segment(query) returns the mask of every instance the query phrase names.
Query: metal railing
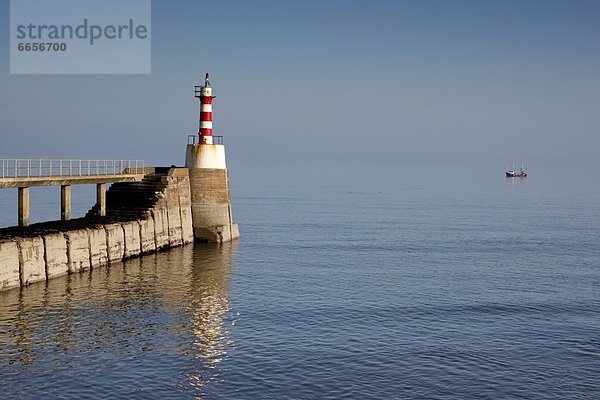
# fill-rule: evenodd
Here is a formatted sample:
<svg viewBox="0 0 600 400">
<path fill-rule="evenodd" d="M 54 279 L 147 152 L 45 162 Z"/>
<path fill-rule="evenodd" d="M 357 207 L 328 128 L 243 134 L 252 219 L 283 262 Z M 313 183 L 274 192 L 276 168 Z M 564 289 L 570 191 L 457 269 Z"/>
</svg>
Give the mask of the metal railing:
<svg viewBox="0 0 600 400">
<path fill-rule="evenodd" d="M 54 177 L 68 177 L 87 176 L 110 175 L 120 175 L 143 174 L 145 169 L 145 161 L 141 160 L 79 160 L 57 159 L 0 159 L 0 178 Z"/>
<path fill-rule="evenodd" d="M 200 138 L 198 134 L 193 134 L 195 135 L 188 135 L 188 145 L 191 144 L 195 145 L 200 143 Z M 223 136 L 212 136 L 213 143 L 211 144 L 223 145 L 224 143 Z"/>
</svg>

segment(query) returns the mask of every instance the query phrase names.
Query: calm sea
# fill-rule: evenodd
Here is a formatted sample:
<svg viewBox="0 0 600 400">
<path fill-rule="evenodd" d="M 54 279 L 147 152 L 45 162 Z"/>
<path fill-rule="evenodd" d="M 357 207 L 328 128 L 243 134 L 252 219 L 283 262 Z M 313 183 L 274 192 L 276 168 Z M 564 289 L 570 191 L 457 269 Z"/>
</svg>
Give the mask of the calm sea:
<svg viewBox="0 0 600 400">
<path fill-rule="evenodd" d="M 102 398 L 311 399 L 547 399 L 600 399 L 600 172 L 586 170 L 531 168 L 528 179 L 504 179 L 502 168 L 455 166 L 355 168 L 353 173 L 314 167 L 270 177 L 266 169 L 257 175 L 232 172 L 234 212 L 243 236 L 239 242 L 222 246 L 200 245 L 190 246 L 0 294 L 0 392 L 2 398 Z M 32 192 L 33 220 L 57 218 L 58 190 L 38 189 Z M 16 217 L 16 191 L 0 191 L 0 225 L 12 225 Z M 94 187 L 74 192 L 75 207 L 81 215 L 90 205 Z"/>
</svg>

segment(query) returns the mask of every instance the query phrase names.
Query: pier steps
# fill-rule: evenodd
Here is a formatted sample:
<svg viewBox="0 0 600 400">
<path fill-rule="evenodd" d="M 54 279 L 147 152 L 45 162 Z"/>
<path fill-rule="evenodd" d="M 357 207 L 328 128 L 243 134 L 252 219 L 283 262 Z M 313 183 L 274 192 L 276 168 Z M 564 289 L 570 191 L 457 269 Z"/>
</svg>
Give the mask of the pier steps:
<svg viewBox="0 0 600 400">
<path fill-rule="evenodd" d="M 153 173 L 145 176 L 141 182 L 113 183 L 106 194 L 106 207 L 107 217 L 123 220 L 132 220 L 145 218 L 158 202 L 164 196 L 164 192 L 168 185 L 166 181 L 167 173 Z M 96 204 L 86 215 L 86 217 L 92 217 L 97 214 L 98 206 Z"/>
</svg>

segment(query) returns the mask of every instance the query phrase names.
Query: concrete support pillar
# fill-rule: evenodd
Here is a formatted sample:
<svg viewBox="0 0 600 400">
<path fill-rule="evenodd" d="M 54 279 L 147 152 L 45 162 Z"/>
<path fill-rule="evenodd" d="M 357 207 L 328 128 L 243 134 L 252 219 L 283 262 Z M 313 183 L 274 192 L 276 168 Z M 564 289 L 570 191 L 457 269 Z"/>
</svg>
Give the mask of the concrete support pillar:
<svg viewBox="0 0 600 400">
<path fill-rule="evenodd" d="M 98 216 L 106 216 L 106 195 L 105 184 L 101 183 L 102 184 L 97 184 L 97 196 Z"/>
<path fill-rule="evenodd" d="M 67 221 L 71 219 L 71 185 L 61 185 L 61 221 Z"/>
<path fill-rule="evenodd" d="M 239 230 L 237 224 L 233 224 L 228 178 L 225 159 L 225 149 L 223 145 L 211 144 L 200 144 L 198 145 L 188 145 L 186 151 L 186 166 L 189 170 L 190 188 L 192 204 L 192 216 L 195 239 L 199 241 L 216 242 L 224 242 L 239 238 Z"/>
<path fill-rule="evenodd" d="M 29 226 L 30 212 L 30 204 L 29 187 L 18 187 L 18 226 L 23 227 Z"/>
</svg>

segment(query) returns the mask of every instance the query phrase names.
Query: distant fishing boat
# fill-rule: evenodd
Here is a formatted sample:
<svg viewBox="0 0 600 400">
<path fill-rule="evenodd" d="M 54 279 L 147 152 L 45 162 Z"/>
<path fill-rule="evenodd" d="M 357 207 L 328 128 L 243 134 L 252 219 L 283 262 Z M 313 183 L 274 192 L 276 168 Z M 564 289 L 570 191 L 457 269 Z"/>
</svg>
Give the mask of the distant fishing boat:
<svg viewBox="0 0 600 400">
<path fill-rule="evenodd" d="M 526 177 L 527 175 L 527 174 L 524 169 L 524 165 L 522 163 L 520 171 L 520 177 Z"/>
<path fill-rule="evenodd" d="M 522 165 L 519 173 L 517 173 L 514 169 L 514 164 L 510 167 L 512 168 L 508 171 L 506 171 L 506 177 L 508 178 L 519 177 L 523 178 L 527 176 L 527 173 L 525 172 L 523 164 Z"/>
</svg>

